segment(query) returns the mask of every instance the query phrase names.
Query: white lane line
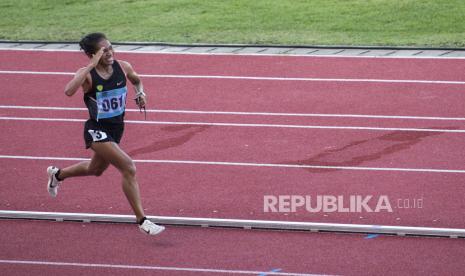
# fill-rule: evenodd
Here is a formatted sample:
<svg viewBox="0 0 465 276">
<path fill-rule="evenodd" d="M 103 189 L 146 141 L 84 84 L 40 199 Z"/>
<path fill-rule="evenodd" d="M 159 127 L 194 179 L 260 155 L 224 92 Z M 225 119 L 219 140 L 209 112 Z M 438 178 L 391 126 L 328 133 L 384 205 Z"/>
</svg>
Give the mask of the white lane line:
<svg viewBox="0 0 465 276">
<path fill-rule="evenodd" d="M 369 79 L 347 78 L 307 78 L 285 77 L 264 77 L 256 76 L 258 77 L 244 76 L 231 76 L 209 75 L 187 75 L 155 74 L 140 74 L 141 77 L 150 78 L 172 78 L 195 79 L 223 79 L 246 80 L 258 80 L 281 81 L 302 81 L 325 82 L 358 82 L 381 83 L 404 83 L 427 84 L 445 84 L 449 85 L 453 84 L 464 85 L 465 81 L 452 81 L 430 80 L 403 80 L 381 79 Z M 17 74 L 40 75 L 73 75 L 76 73 L 68 72 L 53 72 L 31 71 L 13 71 L 5 70 L 0 72 L 0 74 Z"/>
<path fill-rule="evenodd" d="M 36 75 L 75 75 L 75 73 L 71 72 L 53 72 L 35 71 L 9 71 L 11 70 L 1 71 L 0 69 L 0 74 L 17 74 Z"/>
<path fill-rule="evenodd" d="M 165 266 L 150 266 L 134 265 L 112 264 L 90 263 L 61 262 L 40 261 L 22 260 L 0 260 L 0 263 L 6 264 L 27 265 L 59 266 L 83 267 L 90 268 L 101 268 L 124 269 L 149 270 L 174 271 L 210 273 L 238 274 L 243 274 L 258 275 L 264 273 L 268 275 L 287 275 L 310 276 L 320 276 L 321 274 L 292 273 L 278 272 L 264 272 L 258 271 L 236 270 L 220 269 L 198 268 L 171 267 Z"/>
<path fill-rule="evenodd" d="M 383 167 L 364 167 L 342 166 L 320 166 L 316 165 L 284 164 L 260 163 L 230 162 L 205 161 L 185 160 L 136 160 L 133 162 L 140 163 L 148 163 L 171 164 L 205 165 L 230 166 L 262 167 L 279 168 L 290 168 L 313 169 L 343 170 L 375 171 L 384 171 L 407 172 L 445 173 L 465 173 L 465 170 L 436 169 L 426 168 L 405 168 Z M 87 158 L 61 157 L 31 156 L 7 155 L 0 155 L 0 159 L 11 159 L 34 160 L 50 160 L 73 161 L 87 161 L 91 159 Z"/>
<path fill-rule="evenodd" d="M 290 113 L 268 112 L 248 112 L 226 111 L 216 111 L 194 110 L 178 110 L 156 109 L 147 109 L 146 112 L 153 113 L 163 113 L 186 114 L 197 114 L 220 115 L 233 115 L 256 116 L 272 116 L 295 117 L 324 117 L 347 118 L 381 119 L 396 119 L 419 120 L 426 120 L 465 121 L 465 117 L 443 117 L 421 116 L 407 116 L 385 115 L 376 115 L 354 114 L 331 114 L 309 113 Z M 57 107 L 35 106 L 24 106 L 4 105 L 0 105 L 0 109 L 19 109 L 42 110 L 65 111 L 87 111 L 87 108 L 65 107 Z M 133 112 L 140 112 L 140 109 L 126 109 L 126 111 Z"/>
<path fill-rule="evenodd" d="M 322 55 L 314 54 L 292 54 L 250 53 L 211 53 L 207 52 L 203 53 L 184 52 L 163 52 L 159 51 L 127 50 L 120 50 L 116 49 L 117 53 L 136 54 L 145 54 L 168 55 L 178 55 L 223 56 L 249 56 L 258 57 L 262 56 L 267 57 L 267 56 L 276 57 L 291 57 L 324 58 L 344 58 L 381 59 L 433 59 L 458 60 L 465 59 L 465 57 L 430 56 L 389 56 L 369 55 L 363 56 L 331 54 Z M 0 51 L 26 51 L 49 52 L 80 52 L 76 49 L 40 49 L 42 48 L 34 49 L 8 48 L 1 48 L 0 44 Z M 233 44 L 232 47 L 236 47 Z M 239 48 L 243 46 L 237 46 Z M 267 48 L 266 46 L 261 48 Z M 374 49 L 375 51 L 378 49 Z"/>
<path fill-rule="evenodd" d="M 87 108 L 73 107 L 56 107 L 36 106 L 23 106 L 5 105 L 0 105 L 0 109 L 23 109 L 30 110 L 28 109 L 35 110 L 40 110 L 59 111 L 87 111 Z M 140 111 L 137 109 L 126 109 L 126 111 Z M 145 111 L 150 112 L 148 109 Z"/>
<path fill-rule="evenodd" d="M 253 124 L 231 123 L 196 122 L 184 122 L 152 121 L 125 120 L 125 123 L 132 124 L 176 125 L 214 126 L 235 127 L 256 127 L 279 128 L 313 129 L 351 130 L 361 130 L 384 131 L 395 131 L 418 132 L 430 132 L 453 133 L 465 133 L 465 129 L 446 129 L 436 128 L 438 129 L 430 128 L 394 128 L 372 127 L 350 126 L 326 126 L 322 125 L 318 126 L 314 125 L 295 125 L 273 124 Z M 65 122 L 84 122 L 88 119 L 59 118 L 47 118 L 25 117 L 0 117 L 0 120 L 33 121 Z"/>
</svg>

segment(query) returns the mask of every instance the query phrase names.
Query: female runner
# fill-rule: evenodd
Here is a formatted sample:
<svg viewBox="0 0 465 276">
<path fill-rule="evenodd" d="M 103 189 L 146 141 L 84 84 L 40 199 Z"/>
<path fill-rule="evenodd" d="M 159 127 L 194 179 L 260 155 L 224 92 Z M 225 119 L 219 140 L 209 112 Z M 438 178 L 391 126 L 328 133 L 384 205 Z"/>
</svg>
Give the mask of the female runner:
<svg viewBox="0 0 465 276">
<path fill-rule="evenodd" d="M 136 178 L 136 168 L 133 161 L 118 145 L 123 134 L 125 109 L 127 92 L 126 79 L 130 80 L 136 91 L 136 102 L 139 108 L 145 108 L 146 98 L 140 78 L 128 62 L 115 59 L 112 45 L 103 33 L 92 33 L 85 36 L 79 43 L 81 48 L 90 59 L 90 63 L 77 71 L 74 77 L 65 87 L 66 96 L 73 96 L 81 86 L 84 93 L 84 101 L 87 107 L 90 117 L 86 122 L 84 128 L 84 137 L 86 148 L 93 149 L 93 155 L 90 161 L 81 162 L 65 168 L 48 167 L 47 172 L 49 178 L 47 186 L 49 192 L 52 197 L 56 197 L 58 188 L 62 181 L 71 177 L 95 175 L 99 176 L 111 165 L 118 169 L 122 176 L 122 188 L 134 212 L 141 231 L 151 235 L 155 235 L 163 231 L 164 227 L 155 224 L 146 218 L 142 207 L 138 184 Z"/>
</svg>

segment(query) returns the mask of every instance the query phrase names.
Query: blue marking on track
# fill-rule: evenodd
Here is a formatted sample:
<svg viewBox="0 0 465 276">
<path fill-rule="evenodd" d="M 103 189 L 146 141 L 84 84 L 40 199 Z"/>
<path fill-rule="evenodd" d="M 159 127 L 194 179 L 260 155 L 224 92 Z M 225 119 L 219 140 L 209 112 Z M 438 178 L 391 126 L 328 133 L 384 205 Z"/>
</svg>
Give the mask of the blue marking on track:
<svg viewBox="0 0 465 276">
<path fill-rule="evenodd" d="M 275 272 L 279 272 L 283 270 L 279 268 L 274 269 L 270 270 L 272 271 L 260 273 L 258 276 L 267 276 L 268 274 L 268 273 L 272 272 L 270 273 Z"/>
</svg>

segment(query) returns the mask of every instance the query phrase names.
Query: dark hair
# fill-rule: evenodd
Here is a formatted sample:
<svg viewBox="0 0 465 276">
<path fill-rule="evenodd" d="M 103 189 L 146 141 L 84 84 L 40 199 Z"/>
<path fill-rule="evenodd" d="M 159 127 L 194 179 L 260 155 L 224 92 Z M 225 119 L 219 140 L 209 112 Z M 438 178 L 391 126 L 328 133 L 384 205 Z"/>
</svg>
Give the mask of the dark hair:
<svg viewBox="0 0 465 276">
<path fill-rule="evenodd" d="M 97 44 L 102 40 L 108 38 L 102 33 L 90 33 L 85 36 L 81 39 L 79 43 L 80 47 L 84 52 L 86 55 L 90 57 L 97 52 Z"/>
</svg>

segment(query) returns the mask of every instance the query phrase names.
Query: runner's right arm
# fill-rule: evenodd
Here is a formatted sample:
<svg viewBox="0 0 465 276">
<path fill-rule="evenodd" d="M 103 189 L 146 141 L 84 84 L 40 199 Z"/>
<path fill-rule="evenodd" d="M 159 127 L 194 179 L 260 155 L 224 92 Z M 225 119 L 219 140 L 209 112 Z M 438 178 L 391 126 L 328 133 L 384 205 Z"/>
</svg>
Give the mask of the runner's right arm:
<svg viewBox="0 0 465 276">
<path fill-rule="evenodd" d="M 82 85 L 84 92 L 86 92 L 89 88 L 90 80 L 91 82 L 89 73 L 92 69 L 96 67 L 101 57 L 102 57 L 104 48 L 102 48 L 95 54 L 94 54 L 88 66 L 82 68 L 77 71 L 74 77 L 65 87 L 64 93 L 68 96 L 73 96 Z"/>
</svg>

